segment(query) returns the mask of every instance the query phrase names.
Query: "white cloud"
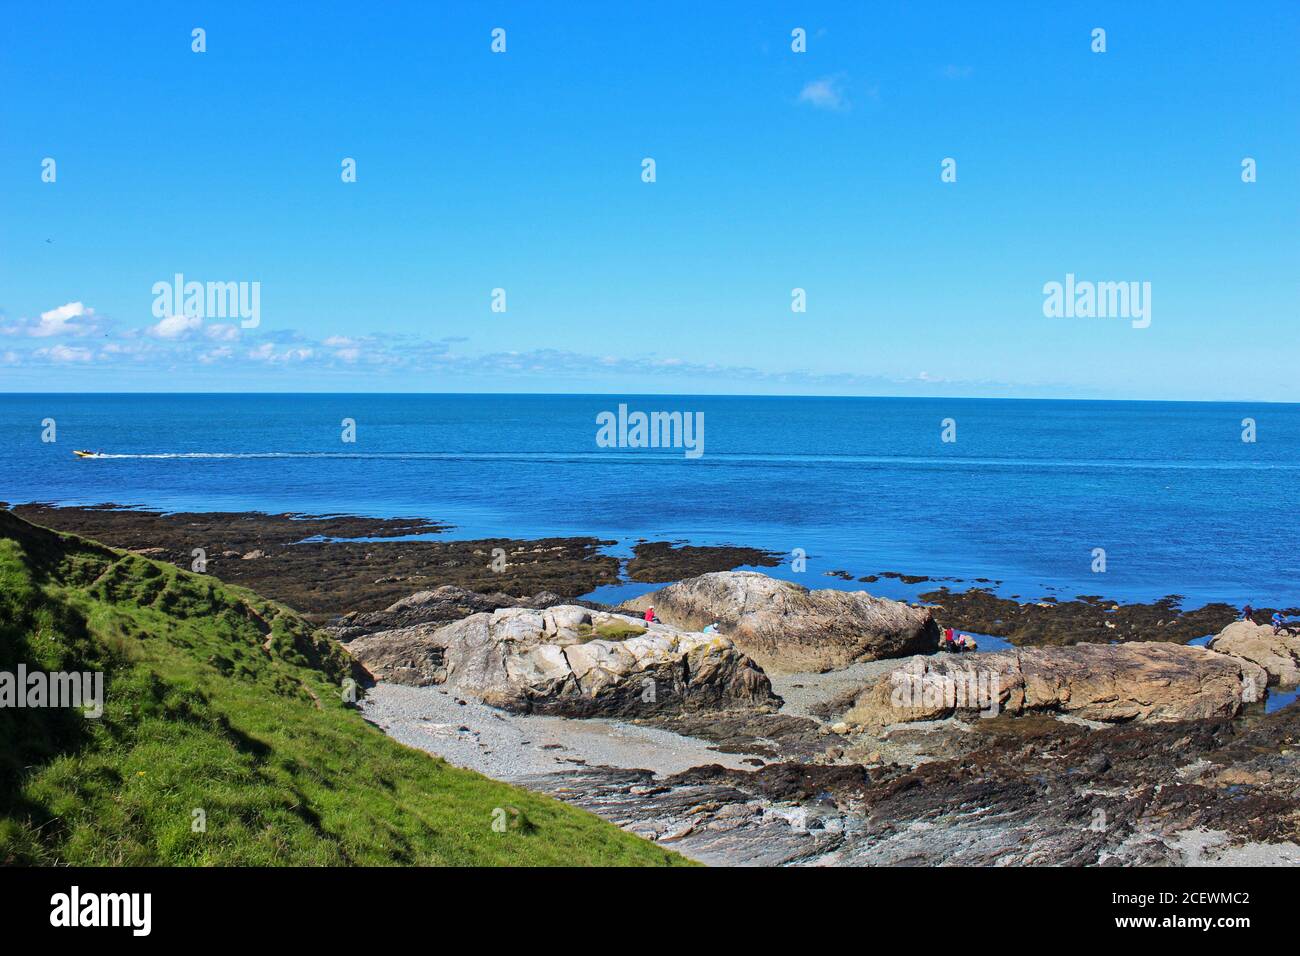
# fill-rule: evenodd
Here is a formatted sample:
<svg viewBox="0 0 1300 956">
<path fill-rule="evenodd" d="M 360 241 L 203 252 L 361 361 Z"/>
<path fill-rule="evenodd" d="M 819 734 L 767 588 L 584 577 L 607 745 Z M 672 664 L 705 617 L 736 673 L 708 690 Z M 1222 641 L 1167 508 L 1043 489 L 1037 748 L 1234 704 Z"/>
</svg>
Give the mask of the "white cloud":
<svg viewBox="0 0 1300 956">
<path fill-rule="evenodd" d="M 93 318 L 95 310 L 86 308 L 80 301 L 70 303 L 42 313 L 38 325 L 29 333 L 34 336 L 41 337 L 59 335 L 83 331 Z M 78 322 L 82 319 L 88 320 L 85 322 Z"/>
<path fill-rule="evenodd" d="M 81 301 L 68 303 L 42 313 L 38 320 L 25 319 L 18 322 L 0 326 L 0 334 L 13 336 L 20 335 L 41 338 L 67 335 L 82 336 L 96 331 L 99 318 L 93 308 L 86 307 Z"/>
<path fill-rule="evenodd" d="M 806 103 L 818 109 L 837 111 L 848 109 L 849 103 L 842 89 L 839 77 L 830 76 L 806 83 L 800 93 L 798 98 L 801 103 Z"/>
<path fill-rule="evenodd" d="M 219 323 L 215 323 L 208 326 L 204 329 L 204 333 L 210 340 L 222 342 L 230 342 L 238 340 L 240 333 L 239 328 L 235 325 Z"/>
<path fill-rule="evenodd" d="M 178 315 L 169 315 L 147 329 L 147 333 L 155 337 L 170 340 L 177 340 L 187 337 L 190 332 L 202 327 L 202 319 L 197 317 Z"/>
<path fill-rule="evenodd" d="M 114 342 L 109 342 L 101 347 L 101 358 L 112 356 L 135 356 L 145 354 L 153 350 L 145 343 L 139 343 L 133 342 L 125 344 Z"/>
<path fill-rule="evenodd" d="M 314 352 L 312 348 L 299 347 L 295 348 L 289 348 L 276 353 L 274 343 L 266 342 L 248 352 L 248 357 L 253 360 L 274 363 L 305 361 L 313 356 Z"/>
<path fill-rule="evenodd" d="M 88 362 L 92 359 L 91 349 L 79 347 L 71 347 L 60 344 L 50 347 L 36 350 L 34 354 L 40 358 L 46 358 L 57 363 Z"/>
</svg>

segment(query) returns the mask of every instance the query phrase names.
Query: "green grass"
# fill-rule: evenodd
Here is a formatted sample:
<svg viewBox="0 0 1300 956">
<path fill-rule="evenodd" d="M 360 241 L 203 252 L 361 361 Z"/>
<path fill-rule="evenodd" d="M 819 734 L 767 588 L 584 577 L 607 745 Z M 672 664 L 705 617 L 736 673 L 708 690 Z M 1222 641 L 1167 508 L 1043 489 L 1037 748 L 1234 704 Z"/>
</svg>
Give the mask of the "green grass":
<svg viewBox="0 0 1300 956">
<path fill-rule="evenodd" d="M 594 627 L 586 623 L 578 625 L 578 635 L 584 643 L 596 640 L 621 641 L 633 637 L 643 635 L 647 632 L 644 627 L 618 622 L 606 622 Z"/>
<path fill-rule="evenodd" d="M 496 782 L 398 744 L 364 722 L 339 691 L 352 666 L 343 650 L 291 611 L 245 590 L 81 539 L 40 529 L 0 510 L 0 671 L 14 672 L 19 662 L 46 671 L 104 671 L 106 699 L 102 719 L 87 719 L 74 710 L 0 708 L 0 864 L 149 865 L 681 865 L 682 858 L 564 803 Z M 196 810 L 204 811 L 207 829 L 195 833 Z"/>
</svg>

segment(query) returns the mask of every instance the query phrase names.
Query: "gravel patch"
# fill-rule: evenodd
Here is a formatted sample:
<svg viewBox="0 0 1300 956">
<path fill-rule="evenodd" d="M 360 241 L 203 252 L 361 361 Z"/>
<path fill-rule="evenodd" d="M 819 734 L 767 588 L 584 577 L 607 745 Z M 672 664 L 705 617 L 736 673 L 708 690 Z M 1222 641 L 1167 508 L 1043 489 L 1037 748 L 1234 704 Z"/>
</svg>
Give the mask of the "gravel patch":
<svg viewBox="0 0 1300 956">
<path fill-rule="evenodd" d="M 1293 866 L 1300 864 L 1300 847 L 1293 843 L 1270 843 L 1248 842 L 1230 845 L 1231 835 L 1223 831 L 1201 828 L 1179 832 L 1173 845 L 1183 854 L 1183 862 L 1186 866 L 1209 867 Z"/>
<path fill-rule="evenodd" d="M 787 715 L 820 719 L 813 711 L 819 705 L 857 691 L 867 684 L 870 679 L 899 667 L 900 660 L 890 659 L 855 664 L 843 669 L 821 673 L 800 673 L 777 675 L 769 675 L 774 692 L 784 699 L 784 704 L 780 712 Z"/>
<path fill-rule="evenodd" d="M 437 687 L 414 687 L 381 683 L 369 689 L 359 707 L 366 719 L 403 744 L 440 756 L 455 765 L 471 769 L 493 778 L 507 781 L 567 770 L 583 765 L 648 770 L 660 777 L 675 774 L 697 766 L 717 764 L 733 769 L 753 769 L 744 760 L 755 755 L 718 752 L 706 741 L 654 728 L 601 719 L 580 720 L 556 717 L 518 715 L 492 708 L 471 699 L 459 698 Z"/>
</svg>

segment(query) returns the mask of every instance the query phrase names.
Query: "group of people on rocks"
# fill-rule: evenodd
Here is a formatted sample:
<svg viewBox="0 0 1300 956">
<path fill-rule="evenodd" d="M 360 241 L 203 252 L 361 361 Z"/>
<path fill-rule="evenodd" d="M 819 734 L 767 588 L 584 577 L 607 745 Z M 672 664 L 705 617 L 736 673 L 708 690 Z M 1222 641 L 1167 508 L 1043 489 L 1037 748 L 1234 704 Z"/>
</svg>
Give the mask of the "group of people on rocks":
<svg viewBox="0 0 1300 956">
<path fill-rule="evenodd" d="M 944 628 L 940 643 L 940 650 L 957 653 L 976 650 L 977 646 L 975 640 L 968 635 L 955 632 L 952 627 Z"/>
<path fill-rule="evenodd" d="M 1283 631 L 1291 634 L 1295 634 L 1295 626 L 1287 621 L 1286 617 L 1279 611 L 1273 611 L 1270 620 L 1273 634 L 1277 635 Z M 1243 606 L 1241 620 L 1253 622 L 1254 609 L 1250 604 Z"/>
<path fill-rule="evenodd" d="M 664 623 L 656 615 L 653 605 L 646 609 L 643 616 L 646 624 Z M 720 625 L 719 620 L 714 620 L 704 628 L 702 633 L 707 634 L 718 634 Z"/>
</svg>

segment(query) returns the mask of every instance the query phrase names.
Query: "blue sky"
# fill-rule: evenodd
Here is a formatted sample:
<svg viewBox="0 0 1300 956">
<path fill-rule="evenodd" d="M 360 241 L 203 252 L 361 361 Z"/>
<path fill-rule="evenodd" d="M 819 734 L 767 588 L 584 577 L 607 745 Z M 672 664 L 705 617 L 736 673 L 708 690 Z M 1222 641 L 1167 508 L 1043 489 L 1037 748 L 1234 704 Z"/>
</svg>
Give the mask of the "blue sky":
<svg viewBox="0 0 1300 956">
<path fill-rule="evenodd" d="M 1293 3 L 1003 3 L 1001 14 L 972 3 L 463 3 L 439 4 L 5 4 L 0 21 L 0 390 L 600 391 L 1296 400 L 1300 290 L 1299 6 Z M 154 313 L 154 284 L 182 273 L 189 281 L 260 282 L 260 325 L 249 330 L 215 316 L 164 325 Z M 1070 273 L 1089 280 L 1151 282 L 1151 326 L 1137 330 L 1126 319 L 1045 318 L 1042 287 Z M 1241 182 L 1242 158 L 1257 160 L 1258 182 Z M 807 313 L 790 311 L 794 287 L 807 289 Z M 357 183 L 340 181 L 343 158 L 357 160 Z M 957 182 L 940 182 L 940 162 L 957 160 Z M 642 158 L 655 158 L 657 182 L 641 182 Z M 489 50 L 494 27 L 506 29 L 506 53 Z M 807 30 L 807 53 L 791 51 L 793 28 Z M 193 28 L 206 29 L 207 52 L 191 52 Z M 492 289 L 506 289 L 507 312 L 491 311 Z M 1091 52 L 1093 28 L 1106 29 L 1106 53 Z M 57 181 L 41 182 L 43 158 L 56 159 Z"/>
</svg>

